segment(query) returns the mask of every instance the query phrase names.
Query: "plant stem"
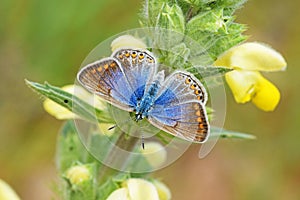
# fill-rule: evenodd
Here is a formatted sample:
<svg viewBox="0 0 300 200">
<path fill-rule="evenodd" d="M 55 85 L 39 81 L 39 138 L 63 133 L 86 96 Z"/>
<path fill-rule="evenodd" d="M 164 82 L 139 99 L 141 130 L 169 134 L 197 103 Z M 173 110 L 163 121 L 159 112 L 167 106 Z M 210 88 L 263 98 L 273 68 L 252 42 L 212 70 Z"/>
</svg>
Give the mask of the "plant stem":
<svg viewBox="0 0 300 200">
<path fill-rule="evenodd" d="M 130 158 L 126 157 L 122 157 L 119 152 L 119 149 L 130 152 L 135 148 L 139 138 L 126 135 L 127 134 L 120 130 L 120 134 L 115 144 L 112 149 L 108 153 L 106 158 L 105 163 L 114 163 L 115 166 L 122 166 L 121 169 L 126 169 L 127 160 Z M 99 172 L 99 182 L 100 182 L 104 181 L 113 174 L 118 172 L 120 169 L 116 170 L 108 166 L 104 165 L 102 165 L 102 167 Z"/>
</svg>

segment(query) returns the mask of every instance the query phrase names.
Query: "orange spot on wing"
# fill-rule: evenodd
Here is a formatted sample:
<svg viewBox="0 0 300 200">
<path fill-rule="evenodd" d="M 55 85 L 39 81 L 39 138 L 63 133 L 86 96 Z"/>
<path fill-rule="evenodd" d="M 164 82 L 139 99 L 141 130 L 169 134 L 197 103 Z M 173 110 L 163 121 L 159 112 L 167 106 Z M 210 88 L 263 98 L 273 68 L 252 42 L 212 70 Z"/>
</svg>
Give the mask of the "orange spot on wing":
<svg viewBox="0 0 300 200">
<path fill-rule="evenodd" d="M 186 78 L 185 83 L 188 84 L 192 81 L 191 80 L 190 78 Z"/>
<path fill-rule="evenodd" d="M 197 122 L 202 122 L 202 118 L 200 117 L 198 117 L 197 120 Z M 200 127 L 200 124 L 199 125 Z"/>
<path fill-rule="evenodd" d="M 197 96 L 197 100 L 202 100 L 203 98 L 202 94 L 201 96 Z"/>
<path fill-rule="evenodd" d="M 148 58 L 147 60 L 149 63 L 153 63 L 154 62 L 152 58 Z"/>
<path fill-rule="evenodd" d="M 140 53 L 142 54 L 139 54 L 139 59 L 143 59 L 144 58 L 144 54 Z"/>
<path fill-rule="evenodd" d="M 131 56 L 133 57 L 131 58 L 136 58 L 137 54 L 136 52 L 132 52 Z"/>
<path fill-rule="evenodd" d="M 97 71 L 101 72 L 103 70 L 101 66 L 97 68 Z"/>
<path fill-rule="evenodd" d="M 107 70 L 109 66 L 107 65 L 109 64 L 105 64 L 104 67 L 105 70 Z"/>
<path fill-rule="evenodd" d="M 114 63 L 113 61 L 110 65 L 111 67 L 115 67 L 116 65 L 115 61 Z"/>
<path fill-rule="evenodd" d="M 200 125 L 199 123 L 199 128 L 202 129 L 204 129 L 204 125 L 201 123 Z"/>
<path fill-rule="evenodd" d="M 199 110 L 200 108 L 198 104 L 196 102 L 193 106 L 195 110 Z"/>
</svg>

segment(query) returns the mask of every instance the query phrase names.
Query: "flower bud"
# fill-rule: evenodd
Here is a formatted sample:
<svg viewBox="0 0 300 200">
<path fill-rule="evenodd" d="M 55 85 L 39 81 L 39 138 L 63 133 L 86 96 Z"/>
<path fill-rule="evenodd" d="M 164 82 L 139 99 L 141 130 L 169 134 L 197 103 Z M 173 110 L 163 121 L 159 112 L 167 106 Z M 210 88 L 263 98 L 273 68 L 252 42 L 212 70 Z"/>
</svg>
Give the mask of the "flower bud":
<svg viewBox="0 0 300 200">
<path fill-rule="evenodd" d="M 15 192 L 7 183 L 0 179 L 0 199 L 3 200 L 20 200 L 20 199 Z"/>
</svg>

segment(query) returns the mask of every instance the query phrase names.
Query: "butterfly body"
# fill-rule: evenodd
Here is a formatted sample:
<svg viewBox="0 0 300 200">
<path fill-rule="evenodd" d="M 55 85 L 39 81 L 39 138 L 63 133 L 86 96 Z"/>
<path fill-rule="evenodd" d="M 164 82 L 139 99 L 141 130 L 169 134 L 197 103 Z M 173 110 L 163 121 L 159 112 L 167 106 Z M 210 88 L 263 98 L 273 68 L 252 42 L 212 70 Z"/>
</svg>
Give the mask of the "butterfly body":
<svg viewBox="0 0 300 200">
<path fill-rule="evenodd" d="M 133 109 L 136 113 L 136 117 L 137 121 L 142 119 L 146 117 L 148 117 L 148 113 L 151 109 L 155 102 L 156 97 L 159 90 L 161 86 L 161 81 L 162 81 L 163 71 L 162 71 L 157 74 L 162 75 L 162 76 L 157 76 L 159 77 L 157 79 L 152 82 L 148 88 L 148 89 L 144 94 L 140 101 L 137 102 L 137 106 Z"/>
<path fill-rule="evenodd" d="M 100 60 L 90 64 L 81 69 L 77 77 L 80 83 L 88 90 L 98 95 L 111 104 L 121 109 L 135 113 L 135 120 L 138 121 L 145 118 L 153 125 L 171 134 L 189 141 L 202 143 L 207 140 L 209 133 L 209 126 L 206 112 L 204 107 L 207 100 L 207 94 L 202 84 L 190 73 L 181 71 L 175 71 L 165 79 L 164 71 L 157 72 L 157 66 L 155 58 L 149 51 L 129 48 L 116 50 L 111 57 Z"/>
</svg>

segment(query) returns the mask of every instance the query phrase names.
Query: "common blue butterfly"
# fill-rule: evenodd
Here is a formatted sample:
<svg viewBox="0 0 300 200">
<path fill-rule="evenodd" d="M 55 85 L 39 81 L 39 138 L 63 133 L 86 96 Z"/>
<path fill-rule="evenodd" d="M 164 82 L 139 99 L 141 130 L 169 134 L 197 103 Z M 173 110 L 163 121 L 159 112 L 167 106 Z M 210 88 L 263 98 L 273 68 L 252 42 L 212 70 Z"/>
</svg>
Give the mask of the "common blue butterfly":
<svg viewBox="0 0 300 200">
<path fill-rule="evenodd" d="M 138 121 L 146 118 L 152 125 L 173 135 L 184 139 L 188 141 L 202 143 L 206 141 L 209 135 L 210 130 L 205 107 L 207 100 L 207 93 L 203 85 L 192 74 L 182 71 L 176 71 L 169 75 L 165 81 L 164 71 L 157 72 L 157 61 L 150 51 L 139 49 L 123 48 L 114 51 L 110 57 L 99 60 L 84 67 L 78 73 L 77 78 L 81 85 L 89 91 L 98 95 L 103 99 L 115 106 L 126 111 L 135 113 L 135 120 Z"/>
</svg>

